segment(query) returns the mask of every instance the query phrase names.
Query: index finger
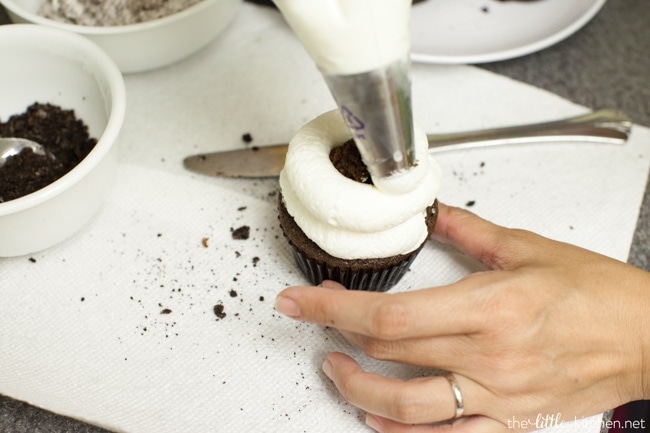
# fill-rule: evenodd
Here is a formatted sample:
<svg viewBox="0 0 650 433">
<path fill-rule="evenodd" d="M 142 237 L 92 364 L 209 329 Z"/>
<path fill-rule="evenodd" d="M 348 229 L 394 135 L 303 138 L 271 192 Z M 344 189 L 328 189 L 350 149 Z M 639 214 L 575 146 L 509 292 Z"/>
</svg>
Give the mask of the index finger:
<svg viewBox="0 0 650 433">
<path fill-rule="evenodd" d="M 415 291 L 390 294 L 374 292 L 347 290 L 339 284 L 329 281 L 318 287 L 306 286 L 289 287 L 278 294 L 275 305 L 277 311 L 295 319 L 324 325 L 370 337 L 386 340 L 442 335 L 477 333 L 485 323 L 478 313 L 483 310 L 477 307 L 481 301 L 475 289 L 483 287 L 493 278 L 491 273 L 478 273 L 452 285 Z"/>
</svg>

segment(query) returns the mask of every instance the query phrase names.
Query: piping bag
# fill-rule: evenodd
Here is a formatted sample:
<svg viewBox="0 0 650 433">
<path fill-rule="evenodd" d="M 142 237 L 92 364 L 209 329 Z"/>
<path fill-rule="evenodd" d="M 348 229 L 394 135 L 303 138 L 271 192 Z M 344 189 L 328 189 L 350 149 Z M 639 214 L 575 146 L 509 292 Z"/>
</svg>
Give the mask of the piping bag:
<svg viewBox="0 0 650 433">
<path fill-rule="evenodd" d="M 351 133 L 376 187 L 388 193 L 402 193 L 414 188 L 418 180 L 408 175 L 416 161 L 412 112 L 409 50 L 410 46 L 410 16 L 411 0 L 273 0 L 322 74 Z"/>
</svg>

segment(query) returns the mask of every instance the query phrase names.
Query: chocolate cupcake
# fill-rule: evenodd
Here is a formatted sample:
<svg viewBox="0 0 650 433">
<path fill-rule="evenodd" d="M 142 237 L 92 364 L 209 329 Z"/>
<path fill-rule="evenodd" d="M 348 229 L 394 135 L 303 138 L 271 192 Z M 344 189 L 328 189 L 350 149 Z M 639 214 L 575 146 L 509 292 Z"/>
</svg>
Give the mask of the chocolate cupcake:
<svg viewBox="0 0 650 433">
<path fill-rule="evenodd" d="M 337 109 L 317 117 L 302 128 L 291 141 L 284 168 L 280 176 L 279 213 L 280 226 L 292 249 L 296 263 L 311 283 L 316 285 L 327 279 L 337 281 L 349 289 L 377 291 L 386 291 L 395 285 L 405 274 L 433 231 L 437 216 L 437 195 L 441 177 L 439 167 L 427 153 L 428 145 L 425 134 L 416 127 L 416 151 L 417 163 L 406 175 L 414 178 L 401 183 L 416 185 L 401 194 L 383 193 L 375 187 L 358 151 Z"/>
</svg>

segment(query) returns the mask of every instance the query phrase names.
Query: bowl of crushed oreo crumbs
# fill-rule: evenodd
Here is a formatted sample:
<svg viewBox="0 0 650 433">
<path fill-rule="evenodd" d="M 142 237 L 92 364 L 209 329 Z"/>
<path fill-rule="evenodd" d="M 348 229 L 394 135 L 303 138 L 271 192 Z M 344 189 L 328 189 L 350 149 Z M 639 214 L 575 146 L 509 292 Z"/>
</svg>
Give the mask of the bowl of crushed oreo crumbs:
<svg viewBox="0 0 650 433">
<path fill-rule="evenodd" d="M 155 69 L 172 64 L 200 50 L 222 32 L 233 19 L 242 0 L 0 0 L 13 23 L 32 23 L 78 33 L 92 40 L 110 55 L 123 73 L 132 73 Z"/>
<path fill-rule="evenodd" d="M 41 144 L 46 151 L 44 156 L 26 148 L 8 157 L 0 167 L 0 257 L 22 256 L 46 249 L 76 234 L 99 210 L 111 190 L 117 170 L 117 139 L 122 127 L 126 106 L 126 95 L 123 77 L 114 61 L 97 45 L 80 35 L 48 27 L 29 24 L 0 25 L 0 55 L 2 62 L 0 75 L 0 137 L 13 137 L 31 140 Z"/>
</svg>

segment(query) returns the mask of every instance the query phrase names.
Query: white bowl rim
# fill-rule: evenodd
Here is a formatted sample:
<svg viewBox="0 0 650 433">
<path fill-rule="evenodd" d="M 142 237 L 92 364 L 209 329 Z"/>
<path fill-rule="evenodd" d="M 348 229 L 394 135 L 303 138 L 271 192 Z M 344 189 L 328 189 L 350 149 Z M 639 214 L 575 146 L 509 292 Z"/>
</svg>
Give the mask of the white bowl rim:
<svg viewBox="0 0 650 433">
<path fill-rule="evenodd" d="M 66 23 L 50 19 L 40 15 L 27 11 L 22 8 L 13 0 L 0 0 L 3 5 L 12 12 L 19 16 L 34 23 L 53 27 L 86 35 L 102 35 L 125 34 L 132 32 L 137 32 L 152 28 L 158 27 L 181 20 L 185 17 L 200 12 L 215 3 L 224 0 L 202 0 L 195 4 L 185 9 L 167 16 L 152 20 L 139 23 L 130 24 L 115 26 L 86 26 Z"/>
<path fill-rule="evenodd" d="M 126 91 L 123 76 L 116 64 L 106 53 L 93 42 L 83 36 L 58 29 L 32 24 L 13 24 L 0 27 L 0 39 L 4 33 L 19 35 L 23 34 L 36 35 L 43 40 L 43 47 L 55 40 L 80 47 L 93 61 L 98 63 L 99 67 L 106 76 L 112 100 L 107 123 L 95 146 L 87 156 L 65 175 L 48 185 L 27 195 L 5 202 L 0 203 L 0 217 L 16 213 L 44 202 L 58 195 L 78 182 L 97 166 L 110 150 L 115 145 L 124 120 L 126 109 Z"/>
</svg>

